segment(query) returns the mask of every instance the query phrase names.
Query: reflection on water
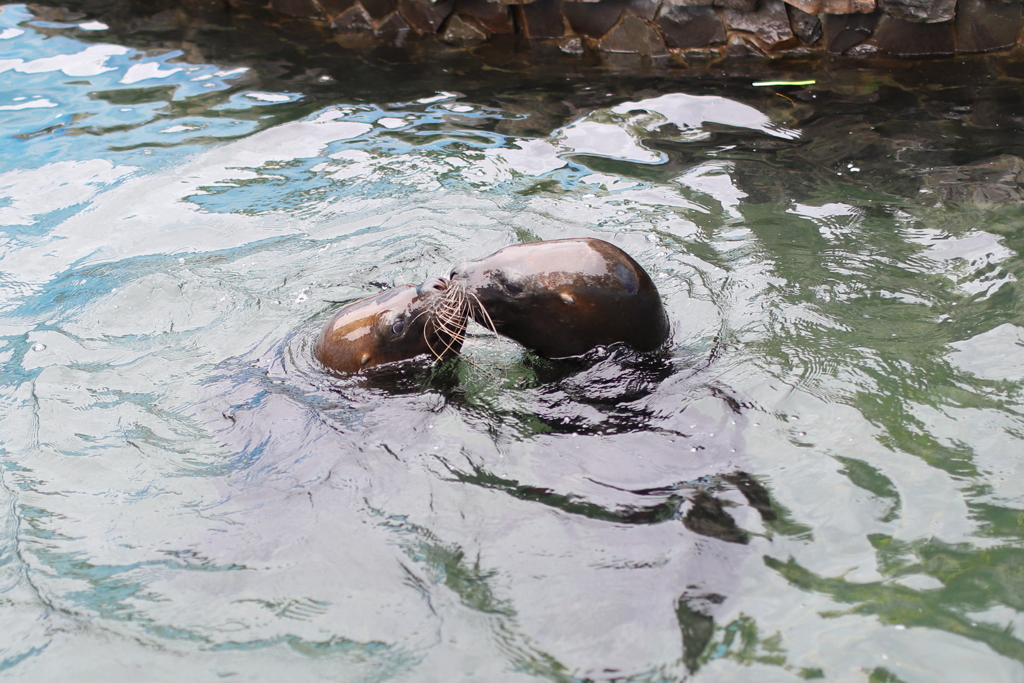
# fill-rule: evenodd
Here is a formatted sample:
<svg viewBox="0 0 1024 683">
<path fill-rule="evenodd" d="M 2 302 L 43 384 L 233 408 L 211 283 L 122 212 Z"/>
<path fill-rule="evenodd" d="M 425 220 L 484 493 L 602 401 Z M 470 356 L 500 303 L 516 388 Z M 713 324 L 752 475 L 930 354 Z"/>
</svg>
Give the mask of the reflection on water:
<svg viewBox="0 0 1024 683">
<path fill-rule="evenodd" d="M 93 20 L 5 4 L 0 12 L 0 283 L 1 518 L 0 589 L 7 638 L 0 645 L 0 670 L 10 680 L 64 680 L 70 660 L 82 679 L 177 680 L 237 676 L 250 680 L 855 680 L 900 681 L 1020 680 L 1024 672 L 1021 626 L 1022 474 L 1021 172 L 1018 66 L 983 60 L 895 66 L 889 75 L 818 69 L 811 88 L 755 88 L 737 75 L 571 74 L 409 71 L 351 62 L 262 60 L 170 37 L 147 47 Z M 545 362 L 475 327 L 461 359 L 432 368 L 417 360 L 366 376 L 335 378 L 320 372 L 310 352 L 315 333 L 340 303 L 437 274 L 513 242 L 583 236 L 606 238 L 628 251 L 653 274 L 674 326 L 669 352 L 646 356 L 611 347 L 574 362 Z"/>
</svg>

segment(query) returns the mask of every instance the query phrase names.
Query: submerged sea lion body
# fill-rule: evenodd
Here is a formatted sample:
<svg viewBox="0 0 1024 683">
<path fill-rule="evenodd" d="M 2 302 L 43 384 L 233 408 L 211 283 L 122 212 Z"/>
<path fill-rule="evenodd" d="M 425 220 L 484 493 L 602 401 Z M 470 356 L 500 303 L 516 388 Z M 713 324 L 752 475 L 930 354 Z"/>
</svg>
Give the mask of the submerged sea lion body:
<svg viewBox="0 0 1024 683">
<path fill-rule="evenodd" d="M 602 240 L 586 238 L 547 241 L 509 246 L 485 258 L 456 265 L 451 272 L 452 285 L 463 289 L 471 302 L 474 319 L 546 358 L 556 358 L 580 355 L 595 347 L 622 341 L 638 351 L 654 351 L 665 342 L 671 330 L 658 292 L 647 272 L 624 251 Z"/>
<path fill-rule="evenodd" d="M 466 311 L 452 305 L 445 297 L 450 283 L 442 278 L 431 278 L 418 286 L 404 285 L 352 303 L 339 310 L 327 324 L 319 336 L 314 351 L 317 358 L 325 367 L 338 373 L 350 373 L 385 363 L 408 359 L 427 353 L 438 359 L 457 354 L 461 348 L 467 319 Z"/>
</svg>

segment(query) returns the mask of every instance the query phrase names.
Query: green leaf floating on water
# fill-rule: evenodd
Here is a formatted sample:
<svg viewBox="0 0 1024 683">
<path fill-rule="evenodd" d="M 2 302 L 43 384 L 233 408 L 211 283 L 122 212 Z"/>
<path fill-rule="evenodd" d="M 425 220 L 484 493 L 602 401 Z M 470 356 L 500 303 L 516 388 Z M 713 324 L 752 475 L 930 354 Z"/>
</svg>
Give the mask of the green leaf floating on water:
<svg viewBox="0 0 1024 683">
<path fill-rule="evenodd" d="M 777 81 L 765 81 L 753 82 L 752 85 L 756 87 L 779 86 L 803 86 L 816 84 L 816 80 L 805 80 L 793 81 L 779 80 Z"/>
</svg>

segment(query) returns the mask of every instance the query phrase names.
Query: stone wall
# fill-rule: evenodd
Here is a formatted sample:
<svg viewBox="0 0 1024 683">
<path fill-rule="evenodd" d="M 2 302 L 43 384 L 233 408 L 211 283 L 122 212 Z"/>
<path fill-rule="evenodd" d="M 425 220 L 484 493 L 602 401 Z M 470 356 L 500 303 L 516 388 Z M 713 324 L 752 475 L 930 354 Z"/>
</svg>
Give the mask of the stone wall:
<svg viewBox="0 0 1024 683">
<path fill-rule="evenodd" d="M 1011 50 L 1020 43 L 1024 16 L 1021 3 L 984 0 L 714 0 L 180 0 L 183 7 L 191 16 L 210 19 L 231 17 L 270 22 L 286 27 L 314 27 L 348 49 L 431 41 L 443 49 L 471 49 L 517 40 L 533 47 L 544 46 L 568 55 L 599 55 L 604 62 L 631 64 L 690 62 L 724 57 L 831 54 L 863 56 L 879 53 L 902 57 L 941 56 Z"/>
</svg>

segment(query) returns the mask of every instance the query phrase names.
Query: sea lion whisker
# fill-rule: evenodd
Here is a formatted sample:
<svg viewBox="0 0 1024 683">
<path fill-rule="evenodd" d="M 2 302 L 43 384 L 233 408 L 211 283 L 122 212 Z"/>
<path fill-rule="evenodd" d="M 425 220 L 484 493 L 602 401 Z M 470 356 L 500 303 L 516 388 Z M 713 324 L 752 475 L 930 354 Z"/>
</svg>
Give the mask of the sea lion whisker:
<svg viewBox="0 0 1024 683">
<path fill-rule="evenodd" d="M 440 359 L 455 347 L 456 341 L 460 344 L 465 339 L 452 337 L 446 344 L 442 353 L 438 354 L 431 343 L 425 326 L 424 331 L 424 341 L 436 359 Z M 453 350 L 455 356 L 479 369 L 481 368 L 463 355 L 460 350 Z"/>
<path fill-rule="evenodd" d="M 456 327 L 452 326 L 450 321 L 438 320 L 437 325 L 438 329 L 452 338 L 464 340 L 465 338 L 463 326 L 458 326 Z"/>
<path fill-rule="evenodd" d="M 444 323 L 448 325 L 453 323 L 457 323 L 462 313 L 456 309 L 443 309 L 438 311 L 436 317 L 439 323 Z"/>
<path fill-rule="evenodd" d="M 444 353 L 446 354 L 453 350 L 456 340 L 453 338 L 449 338 L 445 346 Z"/>
<path fill-rule="evenodd" d="M 441 353 L 438 353 L 431 343 L 426 334 L 424 336 L 424 340 L 435 359 L 439 360 L 445 357 L 450 351 L 454 353 L 454 355 L 465 360 L 465 357 L 457 350 L 452 351 L 455 345 L 453 341 L 449 341 Z"/>
<path fill-rule="evenodd" d="M 498 376 L 467 357 L 458 350 L 454 351 L 454 355 L 491 378 L 497 380 Z M 465 339 L 465 337 L 461 335 L 461 341 Z M 446 352 L 450 349 L 450 345 L 446 350 Z"/>
<path fill-rule="evenodd" d="M 457 338 L 446 329 L 442 328 L 434 329 L 434 337 L 438 339 L 445 344 L 445 351 L 449 351 L 453 344 L 457 342 Z M 426 329 L 424 334 L 427 334 Z"/>
<path fill-rule="evenodd" d="M 463 331 L 465 326 L 458 323 L 461 311 L 453 305 L 445 297 L 431 307 L 430 312 L 434 323 L 432 330 L 424 326 L 424 340 L 435 357 L 441 358 L 462 344 L 465 339 Z M 430 339 L 431 332 L 444 343 L 444 348 L 439 354 Z M 455 351 L 456 355 L 462 357 L 459 352 Z"/>
<path fill-rule="evenodd" d="M 463 330 L 458 328 L 453 328 L 439 323 L 440 330 L 448 339 L 447 345 L 450 347 L 456 343 L 462 344 L 465 340 L 465 336 Z"/>
<path fill-rule="evenodd" d="M 410 322 L 414 322 L 418 320 L 422 317 L 428 315 L 432 312 L 430 308 L 425 308 L 414 315 Z"/>
<path fill-rule="evenodd" d="M 485 326 L 496 335 L 498 335 L 494 322 L 479 298 L 474 292 L 467 292 L 472 302 L 476 303 L 476 309 L 486 321 Z"/>
<path fill-rule="evenodd" d="M 430 331 L 426 325 L 423 327 L 423 340 L 432 354 L 437 359 L 443 358 L 447 353 L 453 349 L 457 340 L 449 335 L 448 341 L 444 341 L 439 334 L 438 338 L 445 342 L 444 349 L 439 353 L 432 343 L 430 338 L 431 336 Z M 438 330 L 435 328 L 434 333 Z"/>
<path fill-rule="evenodd" d="M 458 355 L 462 360 L 488 376 L 492 379 L 497 380 L 498 376 L 492 372 L 473 361 L 462 354 L 458 352 Z"/>
<path fill-rule="evenodd" d="M 426 328 L 424 328 L 423 335 L 423 339 L 428 348 L 435 359 L 439 359 L 443 357 L 442 354 L 439 354 L 432 344 L 428 334 Z"/>
<path fill-rule="evenodd" d="M 470 299 L 470 293 L 457 283 L 452 283 L 441 298 L 432 307 L 434 322 L 434 331 L 440 333 L 439 336 L 448 338 L 442 353 L 446 354 L 453 349 L 459 349 L 466 338 L 466 318 L 473 312 L 473 303 Z M 494 380 L 498 379 L 497 375 L 464 355 L 460 350 L 455 350 L 454 355 Z M 443 356 L 437 353 L 429 339 L 425 337 L 425 341 L 435 357 L 439 358 Z"/>
<path fill-rule="evenodd" d="M 461 312 L 459 309 L 447 304 L 446 302 L 442 302 L 435 307 L 432 312 L 438 325 L 448 329 L 451 323 L 457 322 L 458 317 Z"/>
<path fill-rule="evenodd" d="M 451 295 L 446 294 L 438 305 L 441 310 L 448 316 L 453 316 L 464 312 L 465 306 L 465 298 L 461 291 L 456 288 L 450 288 Z"/>
<path fill-rule="evenodd" d="M 435 318 L 437 327 L 454 340 L 465 341 L 465 324 L 464 320 L 467 314 L 465 309 L 464 298 L 457 289 L 450 288 L 437 306 Z M 450 296 L 448 292 L 453 292 Z"/>
</svg>

